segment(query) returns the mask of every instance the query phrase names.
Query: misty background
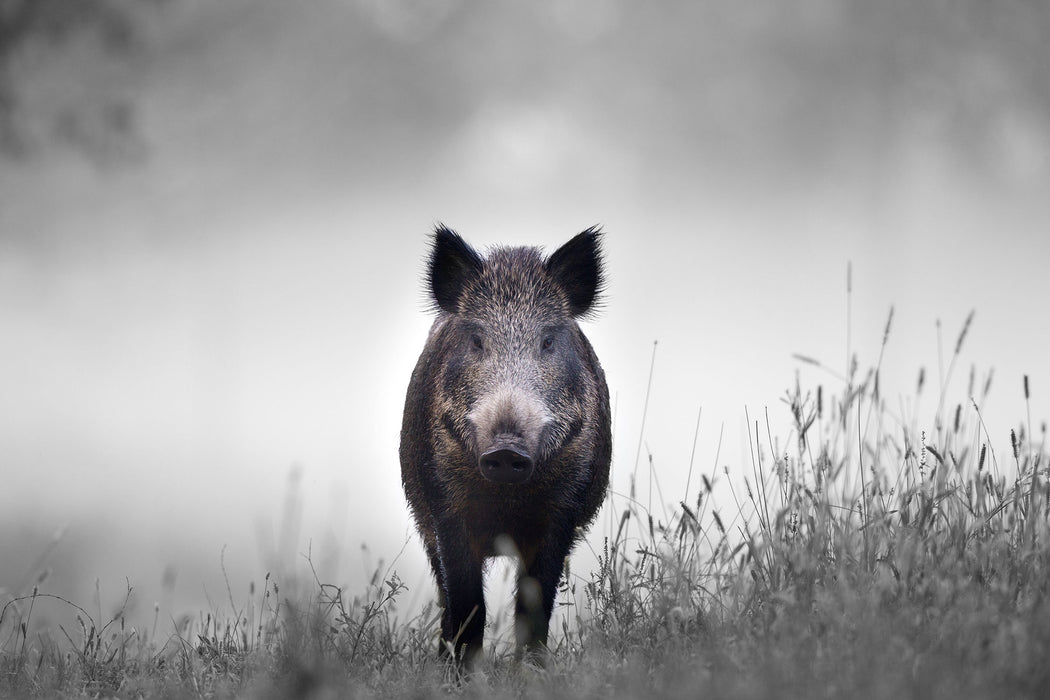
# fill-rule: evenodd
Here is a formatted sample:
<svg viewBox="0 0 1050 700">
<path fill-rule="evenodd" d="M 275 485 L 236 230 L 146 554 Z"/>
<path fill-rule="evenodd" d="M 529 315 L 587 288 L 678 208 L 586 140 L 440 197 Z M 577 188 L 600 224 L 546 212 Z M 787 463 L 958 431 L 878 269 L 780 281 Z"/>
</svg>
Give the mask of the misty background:
<svg viewBox="0 0 1050 700">
<path fill-rule="evenodd" d="M 613 499 L 621 509 L 639 456 L 637 498 L 654 508 L 683 499 L 698 424 L 691 501 L 701 472 L 726 481 L 750 472 L 746 414 L 789 445 L 792 420 L 781 398 L 799 376 L 804 388 L 839 392 L 853 353 L 862 373 L 877 362 L 890 306 L 896 309 L 879 379 L 892 414 L 933 434 L 940 386 L 967 314 L 976 311 L 946 395 L 969 410 L 968 375 L 996 377 L 980 408 L 997 454 L 1009 451 L 1009 431 L 1026 419 L 1021 377 L 1030 376 L 1035 439 L 1050 408 L 1048 277 L 1050 233 L 1050 11 L 1041 1 L 879 2 L 816 0 L 645 4 L 595 0 L 528 3 L 396 0 L 87 1 L 76 13 L 49 0 L 23 24 L 31 2 L 0 1 L 0 585 L 8 596 L 43 590 L 111 610 L 133 585 L 132 614 L 151 619 L 228 605 L 223 568 L 238 601 L 269 572 L 302 572 L 307 551 L 323 580 L 362 589 L 380 559 L 395 563 L 417 604 L 433 595 L 401 491 L 397 447 L 404 390 L 431 321 L 420 277 L 431 228 L 441 220 L 481 249 L 498 244 L 556 246 L 593 223 L 604 226 L 609 285 L 603 314 L 583 325 L 604 364 L 615 405 Z M 661 493 L 649 494 L 650 453 Z M 795 353 L 821 360 L 830 372 L 792 357 Z M 928 387 L 916 397 L 917 376 L 924 367 Z"/>
</svg>

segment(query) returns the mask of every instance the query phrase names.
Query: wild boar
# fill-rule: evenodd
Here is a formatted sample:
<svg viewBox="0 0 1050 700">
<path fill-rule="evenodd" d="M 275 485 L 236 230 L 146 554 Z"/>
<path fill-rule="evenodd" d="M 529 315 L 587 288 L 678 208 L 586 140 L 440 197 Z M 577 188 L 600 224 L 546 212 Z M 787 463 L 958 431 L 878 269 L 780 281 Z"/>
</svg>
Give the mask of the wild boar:
<svg viewBox="0 0 1050 700">
<path fill-rule="evenodd" d="M 544 650 L 556 592 L 566 556 L 599 510 L 607 488 L 611 455 L 611 417 L 607 384 L 598 358 L 576 322 L 594 312 L 604 285 L 600 229 L 593 227 L 572 238 L 547 258 L 536 247 L 496 247 L 484 258 L 456 233 L 440 224 L 433 234 L 427 277 L 428 292 L 437 314 L 408 386 L 400 442 L 402 480 L 407 500 L 426 549 L 444 608 L 441 625 L 442 649 L 470 666 L 482 649 L 485 615 L 482 567 L 511 541 L 519 558 L 514 630 L 519 651 Z"/>
</svg>

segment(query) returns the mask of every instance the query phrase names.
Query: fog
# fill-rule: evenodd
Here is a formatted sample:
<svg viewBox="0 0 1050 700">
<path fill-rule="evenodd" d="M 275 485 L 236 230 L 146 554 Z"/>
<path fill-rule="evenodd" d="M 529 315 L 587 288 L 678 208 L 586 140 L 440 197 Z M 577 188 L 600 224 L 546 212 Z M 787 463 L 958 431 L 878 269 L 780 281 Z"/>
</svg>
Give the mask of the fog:
<svg viewBox="0 0 1050 700">
<path fill-rule="evenodd" d="M 136 614 L 152 618 L 154 601 L 170 616 L 228 604 L 223 569 L 237 598 L 268 572 L 302 572 L 307 551 L 326 580 L 362 588 L 377 562 L 395 558 L 416 602 L 432 595 L 401 491 L 397 449 L 404 390 L 431 321 L 420 275 L 431 228 L 441 220 L 478 246 L 533 244 L 550 250 L 593 223 L 604 227 L 609 284 L 603 313 L 583 325 L 606 370 L 615 405 L 613 488 L 626 495 L 639 451 L 645 475 L 650 452 L 667 503 L 682 499 L 699 411 L 696 469 L 748 470 L 745 410 L 787 440 L 791 417 L 780 399 L 798 375 L 804 387 L 842 388 L 834 375 L 792 357 L 815 357 L 841 376 L 854 352 L 863 371 L 877 361 L 889 310 L 895 313 L 879 382 L 903 421 L 933 425 L 937 391 L 914 397 L 920 367 L 937 390 L 969 311 L 976 312 L 947 392 L 949 404 L 968 403 L 967 374 L 995 372 L 992 393 L 980 406 L 996 451 L 1009 449 L 1009 431 L 1025 418 L 1022 376 L 1031 378 L 1034 430 L 1048 414 L 1050 320 L 1045 305 L 1050 248 L 1049 17 L 1040 4 L 830 2 L 673 3 L 656 10 L 619 2 L 312 2 L 173 0 L 142 16 L 140 46 L 131 56 L 106 53 L 89 34 L 26 49 L 14 66 L 29 155 L 0 159 L 0 587 L 23 594 L 48 570 L 40 589 L 113 607 L 132 584 Z M 122 137 L 94 130 L 92 115 L 111 99 L 130 103 L 136 127 Z M 83 117 L 74 140 L 56 126 L 72 104 Z M 641 424 L 651 362 L 654 371 L 643 432 Z"/>
</svg>

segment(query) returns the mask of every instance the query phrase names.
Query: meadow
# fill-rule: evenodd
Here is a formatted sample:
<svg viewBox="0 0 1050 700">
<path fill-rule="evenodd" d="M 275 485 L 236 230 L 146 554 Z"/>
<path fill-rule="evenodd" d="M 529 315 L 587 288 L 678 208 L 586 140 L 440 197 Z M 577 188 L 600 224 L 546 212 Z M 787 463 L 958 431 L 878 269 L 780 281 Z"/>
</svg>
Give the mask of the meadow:
<svg viewBox="0 0 1050 700">
<path fill-rule="evenodd" d="M 746 464 L 725 464 L 717 453 L 690 461 L 688 495 L 676 504 L 649 506 L 632 493 L 612 495 L 595 527 L 606 530 L 592 571 L 566 570 L 546 664 L 517 660 L 509 644 L 488 644 L 480 669 L 462 679 L 437 655 L 439 610 L 431 603 L 409 617 L 401 608 L 409 592 L 393 567 L 379 566 L 366 589 L 351 591 L 318 579 L 285 583 L 267 574 L 242 597 L 229 590 L 229 612 L 203 611 L 174 623 L 133 630 L 119 611 L 112 618 L 47 593 L 46 584 L 0 597 L 0 697 L 210 698 L 467 697 L 967 698 L 1044 697 L 1050 684 L 1050 487 L 1045 422 L 1035 432 L 1028 409 L 1030 383 L 1007 388 L 1021 417 L 1009 435 L 988 434 L 980 408 L 992 387 L 992 376 L 956 368 L 970 322 L 966 323 L 936 381 L 920 371 L 913 391 L 934 406 L 928 415 L 910 416 L 880 388 L 880 360 L 864 371 L 856 363 L 825 386 L 791 386 L 780 405 L 748 418 L 751 459 Z M 45 604 L 74 614 L 76 625 L 41 630 L 32 620 Z M 769 411 L 786 411 L 793 427 L 787 435 L 773 436 Z M 656 479 L 651 456 L 636 471 L 637 479 Z M 965 401 L 947 402 L 953 382 L 965 387 Z M 890 337 L 892 312 L 882 342 Z"/>
</svg>

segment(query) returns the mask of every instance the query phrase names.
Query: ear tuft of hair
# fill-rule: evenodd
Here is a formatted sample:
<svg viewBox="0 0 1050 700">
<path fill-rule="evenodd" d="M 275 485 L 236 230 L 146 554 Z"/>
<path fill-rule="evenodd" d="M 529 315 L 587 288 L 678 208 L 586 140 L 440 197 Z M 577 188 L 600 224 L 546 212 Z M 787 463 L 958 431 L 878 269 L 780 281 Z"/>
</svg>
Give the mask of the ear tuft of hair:
<svg viewBox="0 0 1050 700">
<path fill-rule="evenodd" d="M 603 256 L 601 248 L 601 239 L 604 234 L 599 226 L 593 226 L 575 236 L 550 255 L 546 262 L 547 271 L 566 293 L 569 299 L 570 311 L 574 317 L 585 317 L 597 311 L 600 305 L 600 296 L 604 290 L 605 285 Z"/>
<path fill-rule="evenodd" d="M 457 313 L 460 296 L 467 285 L 482 269 L 483 259 L 459 234 L 440 223 L 435 227 L 432 242 L 432 247 L 428 267 L 428 287 L 433 300 L 437 307 L 449 313 Z"/>
</svg>

